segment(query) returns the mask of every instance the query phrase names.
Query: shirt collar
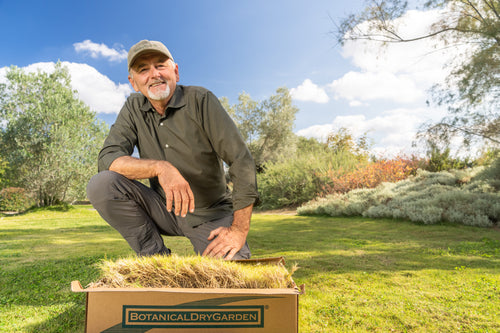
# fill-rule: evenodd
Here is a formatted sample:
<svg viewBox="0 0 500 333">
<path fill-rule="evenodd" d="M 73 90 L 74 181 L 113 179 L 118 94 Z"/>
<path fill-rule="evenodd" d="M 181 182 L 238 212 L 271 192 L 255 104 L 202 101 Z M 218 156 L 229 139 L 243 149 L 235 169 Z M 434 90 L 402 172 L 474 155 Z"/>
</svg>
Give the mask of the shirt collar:
<svg viewBox="0 0 500 333">
<path fill-rule="evenodd" d="M 184 96 L 184 90 L 182 85 L 176 85 L 176 87 L 173 95 L 167 106 L 167 110 L 166 110 L 165 114 L 168 114 L 170 108 L 171 109 L 179 109 L 186 105 L 185 99 Z M 156 112 L 147 98 L 144 96 L 145 103 L 142 105 L 140 109 L 145 112 L 149 111 L 153 111 Z"/>
</svg>

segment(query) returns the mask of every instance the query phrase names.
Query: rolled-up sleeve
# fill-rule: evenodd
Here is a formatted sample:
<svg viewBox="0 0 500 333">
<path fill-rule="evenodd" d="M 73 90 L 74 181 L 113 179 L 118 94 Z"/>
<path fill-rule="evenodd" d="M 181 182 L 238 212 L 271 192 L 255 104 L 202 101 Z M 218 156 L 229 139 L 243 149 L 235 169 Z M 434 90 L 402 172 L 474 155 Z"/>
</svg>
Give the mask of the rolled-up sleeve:
<svg viewBox="0 0 500 333">
<path fill-rule="evenodd" d="M 123 107 L 119 114 L 115 123 L 111 127 L 108 135 L 99 154 L 98 161 L 98 170 L 101 171 L 108 170 L 113 161 L 119 157 L 132 155 L 137 141 L 137 131 L 131 120 L 129 106 L 127 101 Z"/>
</svg>

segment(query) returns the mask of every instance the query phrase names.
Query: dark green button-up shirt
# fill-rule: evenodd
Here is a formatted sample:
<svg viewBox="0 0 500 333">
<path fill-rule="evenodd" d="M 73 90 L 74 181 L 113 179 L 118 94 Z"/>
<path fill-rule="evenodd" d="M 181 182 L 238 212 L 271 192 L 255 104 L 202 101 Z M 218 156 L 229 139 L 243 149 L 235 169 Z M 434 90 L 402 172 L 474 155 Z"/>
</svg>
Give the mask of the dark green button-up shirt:
<svg viewBox="0 0 500 333">
<path fill-rule="evenodd" d="M 163 117 L 157 113 L 145 96 L 137 93 L 131 94 L 122 108 L 105 141 L 98 160 L 99 171 L 106 170 L 117 157 L 132 155 L 136 146 L 141 159 L 166 160 L 176 167 L 189 183 L 195 197 L 195 212 L 187 214 L 186 221 L 192 226 L 230 215 L 233 211 L 249 206 L 258 200 L 255 165 L 252 157 L 233 121 L 213 94 L 209 91 L 200 87 L 177 85 Z M 150 185 L 164 198 L 166 198 L 157 178 L 151 178 Z M 227 164 L 233 187 L 233 193 L 227 187 L 223 161 Z"/>
</svg>

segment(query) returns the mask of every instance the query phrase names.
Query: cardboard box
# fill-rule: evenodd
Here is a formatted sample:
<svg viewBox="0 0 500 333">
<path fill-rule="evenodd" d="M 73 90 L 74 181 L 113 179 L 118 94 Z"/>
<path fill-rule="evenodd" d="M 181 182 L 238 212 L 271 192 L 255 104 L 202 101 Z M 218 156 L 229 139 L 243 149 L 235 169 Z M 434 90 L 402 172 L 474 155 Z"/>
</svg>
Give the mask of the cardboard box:
<svg viewBox="0 0 500 333">
<path fill-rule="evenodd" d="M 303 288 L 277 289 L 199 289 L 177 288 L 89 288 L 83 289 L 79 281 L 72 281 L 71 286 L 72 292 L 85 292 L 87 297 L 86 304 L 86 332 L 92 333 L 99 332 L 125 332 L 133 333 L 146 332 L 239 332 L 298 332 L 298 296 L 303 293 Z M 283 263 L 283 258 L 268 258 L 244 260 L 239 262 L 254 264 L 263 262 L 276 264 Z"/>
</svg>

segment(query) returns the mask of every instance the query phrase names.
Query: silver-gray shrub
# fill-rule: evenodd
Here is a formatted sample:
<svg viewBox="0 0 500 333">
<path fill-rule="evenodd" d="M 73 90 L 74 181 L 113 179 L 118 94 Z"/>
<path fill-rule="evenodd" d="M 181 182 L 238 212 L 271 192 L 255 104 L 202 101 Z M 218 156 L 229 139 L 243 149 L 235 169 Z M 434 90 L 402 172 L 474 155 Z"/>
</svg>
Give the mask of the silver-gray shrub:
<svg viewBox="0 0 500 333">
<path fill-rule="evenodd" d="M 421 170 L 414 176 L 396 183 L 384 183 L 373 189 L 361 189 L 349 192 L 343 195 L 336 195 L 313 200 L 304 205 L 297 210 L 300 215 L 323 214 L 334 216 L 349 216 L 362 215 L 368 217 L 405 219 L 426 224 L 433 224 L 441 222 L 449 222 L 475 226 L 488 227 L 497 223 L 500 219 L 500 163 L 497 159 L 489 168 L 479 167 L 469 169 L 445 171 L 435 173 Z"/>
</svg>

